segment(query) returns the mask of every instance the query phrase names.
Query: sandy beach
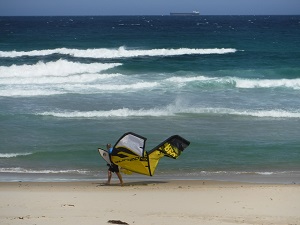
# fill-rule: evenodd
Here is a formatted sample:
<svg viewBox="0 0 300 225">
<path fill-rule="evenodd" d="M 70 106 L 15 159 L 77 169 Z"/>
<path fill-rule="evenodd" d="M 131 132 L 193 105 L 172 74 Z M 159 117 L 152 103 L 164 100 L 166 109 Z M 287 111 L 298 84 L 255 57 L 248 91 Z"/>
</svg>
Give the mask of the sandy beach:
<svg viewBox="0 0 300 225">
<path fill-rule="evenodd" d="M 121 187 L 114 180 L 112 185 L 108 186 L 104 185 L 100 182 L 66 182 L 52 183 L 16 182 L 0 183 L 0 225 L 27 224 L 86 224 L 101 224 L 160 225 L 204 224 L 208 225 L 233 224 L 275 224 L 300 225 L 300 184 L 254 184 L 223 182 L 205 181 L 137 181 L 126 182 L 125 186 Z"/>
</svg>

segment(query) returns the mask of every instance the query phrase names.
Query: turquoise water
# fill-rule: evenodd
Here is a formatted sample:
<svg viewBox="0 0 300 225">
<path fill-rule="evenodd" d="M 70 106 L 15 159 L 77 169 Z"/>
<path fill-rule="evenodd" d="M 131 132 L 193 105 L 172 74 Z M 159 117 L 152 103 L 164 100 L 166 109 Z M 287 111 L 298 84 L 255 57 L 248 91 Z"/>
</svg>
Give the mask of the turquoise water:
<svg viewBox="0 0 300 225">
<path fill-rule="evenodd" d="M 132 131 L 147 138 L 146 149 L 150 150 L 171 135 L 178 134 L 192 142 L 178 160 L 162 159 L 153 178 L 136 175 L 124 175 L 124 179 L 207 179 L 267 182 L 300 182 L 300 65 L 300 16 L 208 16 L 202 17 L 136 16 L 116 17 L 0 17 L 0 181 L 95 180 L 106 178 L 106 165 L 97 152 L 98 147 L 104 148 L 106 143 L 114 143 L 125 132 Z"/>
</svg>

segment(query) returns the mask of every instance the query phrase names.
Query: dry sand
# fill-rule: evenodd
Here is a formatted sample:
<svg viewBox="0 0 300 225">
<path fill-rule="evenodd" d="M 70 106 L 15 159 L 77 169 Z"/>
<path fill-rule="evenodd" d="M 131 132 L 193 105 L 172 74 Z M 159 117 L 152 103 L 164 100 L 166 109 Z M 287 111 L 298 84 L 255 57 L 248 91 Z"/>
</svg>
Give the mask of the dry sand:
<svg viewBox="0 0 300 225">
<path fill-rule="evenodd" d="M 252 224 L 300 225 L 300 184 L 254 184 L 202 181 L 142 181 L 140 182 L 127 182 L 124 187 L 114 184 L 106 187 L 100 183 L 86 182 L 46 183 L 22 182 L 0 183 L 0 225 L 13 224 L 31 225 L 38 224 L 42 225 L 53 224 L 60 225 L 64 224 L 71 225 L 77 224 L 88 225 L 105 225 L 115 221 L 117 224 L 142 225 L 188 225 L 201 224 L 205 225 Z"/>
</svg>

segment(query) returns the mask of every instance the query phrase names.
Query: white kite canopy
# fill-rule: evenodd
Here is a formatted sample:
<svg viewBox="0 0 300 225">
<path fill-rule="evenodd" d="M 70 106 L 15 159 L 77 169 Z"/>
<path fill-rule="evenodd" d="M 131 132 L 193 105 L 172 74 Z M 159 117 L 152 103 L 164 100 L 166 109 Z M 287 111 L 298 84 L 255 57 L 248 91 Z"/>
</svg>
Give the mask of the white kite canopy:
<svg viewBox="0 0 300 225">
<path fill-rule="evenodd" d="M 115 145 L 114 148 L 124 148 L 129 149 L 138 155 L 138 156 L 143 157 L 144 155 L 144 151 L 146 138 L 143 137 L 132 133 L 128 133 L 124 135 L 123 135 Z"/>
</svg>

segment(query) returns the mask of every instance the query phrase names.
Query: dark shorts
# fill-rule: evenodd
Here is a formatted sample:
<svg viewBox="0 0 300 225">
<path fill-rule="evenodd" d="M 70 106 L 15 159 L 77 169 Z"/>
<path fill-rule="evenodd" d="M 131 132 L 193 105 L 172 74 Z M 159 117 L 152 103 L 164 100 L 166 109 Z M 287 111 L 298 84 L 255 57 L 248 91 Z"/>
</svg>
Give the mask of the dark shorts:
<svg viewBox="0 0 300 225">
<path fill-rule="evenodd" d="M 113 164 L 111 165 L 110 165 L 108 170 L 114 173 L 117 172 L 119 172 L 119 169 L 117 165 Z"/>
</svg>

